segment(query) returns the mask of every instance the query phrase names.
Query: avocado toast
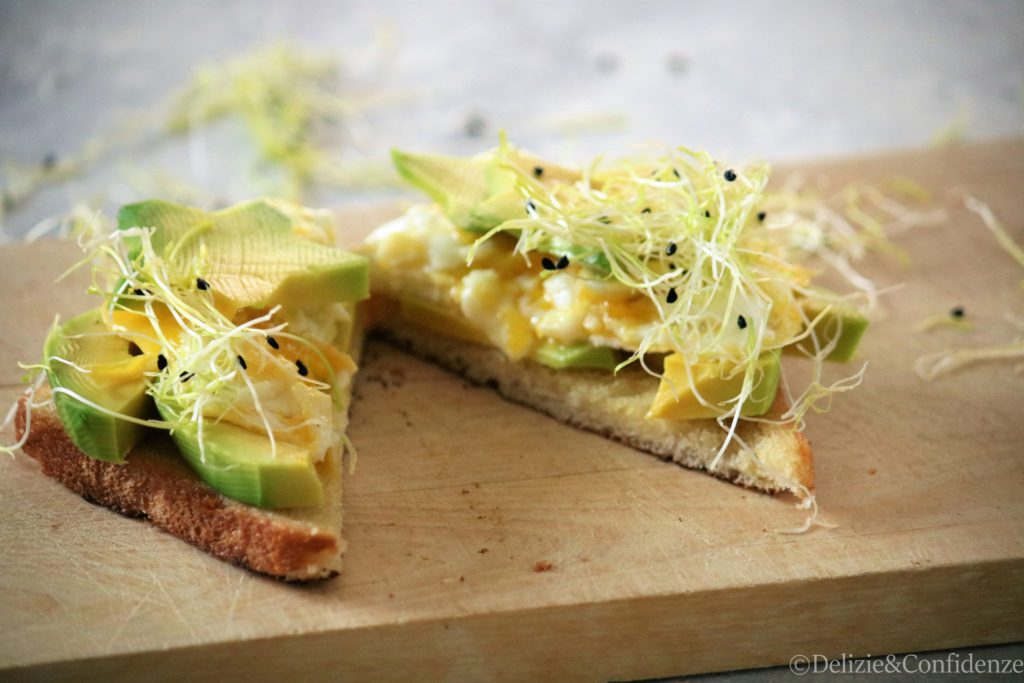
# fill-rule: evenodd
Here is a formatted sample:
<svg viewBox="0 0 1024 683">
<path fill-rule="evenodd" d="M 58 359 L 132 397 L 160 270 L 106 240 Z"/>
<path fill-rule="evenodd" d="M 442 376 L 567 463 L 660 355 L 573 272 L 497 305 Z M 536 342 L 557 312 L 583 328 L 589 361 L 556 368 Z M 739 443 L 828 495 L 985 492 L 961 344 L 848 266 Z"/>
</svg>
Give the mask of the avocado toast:
<svg viewBox="0 0 1024 683">
<path fill-rule="evenodd" d="M 492 385 L 506 398 L 531 406 L 563 422 L 593 431 L 685 466 L 702 469 L 736 483 L 767 491 L 787 490 L 810 502 L 814 483 L 810 448 L 801 431 L 804 414 L 830 393 L 856 383 L 859 374 L 828 388 L 820 382 L 823 361 L 849 361 L 868 322 L 846 298 L 811 284 L 811 269 L 800 262 L 814 252 L 799 241 L 801 222 L 767 215 L 764 192 L 768 176 L 767 166 L 736 169 L 719 166 L 709 155 L 680 148 L 654 159 L 576 169 L 555 165 L 503 141 L 498 148 L 470 158 L 393 152 L 398 173 L 433 200 L 378 228 L 367 238 L 364 251 L 371 259 L 375 326 L 390 340 L 477 383 Z M 782 371 L 784 355 L 810 363 L 813 380 L 795 392 Z"/>
<path fill-rule="evenodd" d="M 369 294 L 366 258 L 334 248 L 329 215 L 273 200 L 257 200 L 212 213 L 154 200 L 122 208 L 115 233 L 95 238 L 89 248 L 97 307 L 53 327 L 46 341 L 37 389 L 21 399 L 15 426 L 24 451 L 41 463 L 43 471 L 91 501 L 148 521 L 220 558 L 285 580 L 308 580 L 330 577 L 340 572 L 342 459 L 349 443 L 345 434 L 353 378 L 363 338 L 362 300 Z"/>
</svg>

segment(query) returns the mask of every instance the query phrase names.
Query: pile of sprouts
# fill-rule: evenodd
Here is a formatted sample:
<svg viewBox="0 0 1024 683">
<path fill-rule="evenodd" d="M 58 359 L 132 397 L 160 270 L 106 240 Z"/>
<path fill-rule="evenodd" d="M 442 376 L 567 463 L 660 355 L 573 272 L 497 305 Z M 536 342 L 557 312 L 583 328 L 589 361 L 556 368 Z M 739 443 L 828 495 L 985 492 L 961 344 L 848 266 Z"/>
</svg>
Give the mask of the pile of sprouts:
<svg viewBox="0 0 1024 683">
<path fill-rule="evenodd" d="M 518 236 L 514 251 L 529 261 L 531 254 L 553 254 L 580 266 L 580 277 L 613 280 L 650 299 L 658 318 L 619 369 L 636 362 L 654 376 L 663 376 L 646 361 L 650 353 L 680 353 L 691 376 L 695 364 L 721 360 L 744 377 L 742 389 L 718 419 L 729 434 L 712 466 L 716 465 L 736 435 L 743 407 L 759 381 L 758 360 L 763 354 L 802 342 L 801 351 L 813 364 L 812 380 L 797 396 L 784 381 L 789 408 L 781 415 L 742 419 L 801 425 L 808 410 L 823 410 L 833 394 L 854 388 L 862 379 L 864 368 L 828 386 L 822 382 L 822 365 L 837 340 L 822 345 L 809 330 L 832 308 L 868 307 L 876 295 L 873 285 L 850 265 L 857 249 L 863 249 L 864 231 L 849 226 L 845 233 L 802 211 L 794 202 L 780 203 L 767 189 L 770 168 L 764 163 L 741 168 L 722 168 L 709 154 L 679 147 L 649 161 L 627 161 L 604 167 L 599 159 L 574 183 L 544 182 L 543 168 L 524 169 L 509 160 L 511 149 L 503 138 L 497 152 L 501 165 L 514 174 L 514 187 L 523 200 L 524 217 L 504 222 L 478 239 L 475 247 L 501 231 Z M 858 291 L 845 296 L 811 285 L 811 271 L 803 262 L 812 254 L 833 265 Z M 824 306 L 813 320 L 802 305 L 807 300 Z"/>
<path fill-rule="evenodd" d="M 996 361 L 1011 361 L 1015 363 L 1014 370 L 1018 374 L 1024 372 L 1024 320 L 1008 311 L 1004 316 L 1016 331 L 1016 337 L 1007 343 L 988 346 L 951 348 L 924 355 L 917 359 L 914 369 L 921 379 L 928 381 L 953 373 L 962 368 L 981 363 Z M 999 246 L 1011 259 L 1024 269 L 1024 249 L 1013 238 L 987 205 L 976 197 L 968 195 L 964 199 L 964 207 L 979 217 L 983 225 L 992 235 Z M 970 329 L 974 326 L 963 318 L 963 309 L 954 309 L 949 316 L 935 316 L 922 321 L 918 329 L 924 331 L 941 326 L 964 330 Z M 1018 289 L 1024 289 L 1024 279 L 1018 283 Z"/>
<path fill-rule="evenodd" d="M 68 274 L 85 264 L 92 264 L 90 293 L 103 297 L 102 311 L 108 330 L 87 334 L 145 341 L 160 349 L 144 373 L 147 392 L 158 404 L 162 419 L 143 419 L 110 410 L 65 387 L 52 387 L 53 394 L 63 394 L 109 416 L 173 433 L 176 429 L 195 428 L 202 460 L 205 464 L 204 427 L 223 420 L 268 437 L 272 456 L 277 456 L 277 439 L 288 441 L 288 432 L 321 426 L 313 417 L 298 423 L 286 419 L 265 402 L 273 399 L 273 392 L 261 392 L 249 370 L 269 365 L 278 367 L 279 374 L 331 395 L 336 406 L 340 399 L 334 379 L 325 382 L 296 371 L 295 364 L 274 351 L 282 340 L 290 340 L 304 347 L 326 367 L 331 365 L 315 343 L 287 331 L 287 323 L 275 321 L 280 305 L 239 323 L 217 308 L 213 291 L 201 275 L 205 265 L 202 259 L 180 268 L 174 258 L 166 258 L 153 247 L 152 228 L 134 227 L 89 240 L 83 235 L 89 255 L 69 270 Z M 41 364 L 21 366 L 36 373 L 30 380 L 31 394 L 26 400 L 28 408 L 38 408 L 47 402 L 34 402 L 34 395 L 55 363 L 68 365 L 78 372 L 88 373 L 93 370 L 77 366 L 71 359 L 53 356 L 44 358 Z M 146 323 L 129 329 L 114 322 L 114 313 L 138 317 Z M 31 414 L 29 410 L 24 438 L 2 451 L 13 452 L 24 444 L 30 428 Z M 338 434 L 346 449 L 351 448 L 346 437 Z M 136 344 L 135 354 L 143 353 Z"/>
</svg>

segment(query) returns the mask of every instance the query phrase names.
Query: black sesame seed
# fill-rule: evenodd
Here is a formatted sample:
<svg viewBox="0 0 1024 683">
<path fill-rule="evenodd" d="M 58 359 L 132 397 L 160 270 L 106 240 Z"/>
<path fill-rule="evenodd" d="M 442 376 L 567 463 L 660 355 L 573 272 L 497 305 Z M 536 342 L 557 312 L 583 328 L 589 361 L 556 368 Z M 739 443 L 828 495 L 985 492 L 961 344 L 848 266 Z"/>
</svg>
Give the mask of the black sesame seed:
<svg viewBox="0 0 1024 683">
<path fill-rule="evenodd" d="M 670 288 L 667 294 L 666 299 L 667 303 L 671 304 L 678 300 L 678 295 L 675 288 Z"/>
<path fill-rule="evenodd" d="M 672 171 L 674 175 L 677 179 L 681 179 L 681 176 L 678 170 L 674 168 L 673 167 Z"/>
<path fill-rule="evenodd" d="M 196 285 L 199 290 L 205 291 L 209 289 L 209 283 L 202 278 L 197 278 Z"/>
<path fill-rule="evenodd" d="M 669 262 L 668 267 L 670 271 L 674 271 L 676 269 L 676 265 L 674 263 L 670 263 Z"/>
<path fill-rule="evenodd" d="M 141 348 L 134 342 L 129 342 L 128 347 L 128 352 L 130 356 L 136 357 L 143 354 Z"/>
<path fill-rule="evenodd" d="M 298 372 L 301 376 L 308 376 L 308 369 L 301 360 L 296 360 L 296 364 Z"/>
<path fill-rule="evenodd" d="M 677 244 L 674 242 L 669 242 L 665 251 L 666 255 L 670 256 L 674 255 L 677 251 Z"/>
<path fill-rule="evenodd" d="M 137 296 L 142 296 L 145 294 L 144 290 L 137 288 L 133 290 L 133 294 Z"/>
<path fill-rule="evenodd" d="M 724 172 L 724 177 L 726 181 L 731 182 L 735 181 L 737 178 L 737 174 L 731 169 L 729 169 Z"/>
<path fill-rule="evenodd" d="M 965 308 L 958 306 L 951 309 L 950 314 L 953 318 L 962 319 L 965 315 Z"/>
<path fill-rule="evenodd" d="M 602 216 L 598 218 L 598 221 L 606 225 L 611 223 L 611 219 L 606 216 Z"/>
<path fill-rule="evenodd" d="M 764 211 L 760 211 L 757 215 L 757 219 L 759 222 L 763 222 L 765 220 L 766 216 L 766 212 Z"/>
<path fill-rule="evenodd" d="M 166 357 L 162 354 L 158 354 L 157 363 L 158 371 L 162 371 L 166 369 L 168 364 Z"/>
<path fill-rule="evenodd" d="M 179 376 L 180 382 L 185 383 L 187 382 L 195 376 L 195 373 L 189 372 L 184 370 Z"/>
<path fill-rule="evenodd" d="M 536 207 L 535 203 L 531 200 L 527 200 L 525 204 L 525 209 L 528 214 L 532 214 L 536 212 Z"/>
<path fill-rule="evenodd" d="M 567 255 L 562 255 L 556 264 L 556 269 L 562 270 L 568 267 L 569 263 L 569 259 Z"/>
<path fill-rule="evenodd" d="M 642 209 L 641 213 L 648 214 L 652 213 L 651 212 L 651 208 L 649 207 L 644 207 L 646 208 Z"/>
<path fill-rule="evenodd" d="M 270 347 L 276 350 L 280 348 L 279 344 L 275 338 L 271 336 L 267 336 L 267 342 Z"/>
<path fill-rule="evenodd" d="M 747 326 L 747 322 L 744 316 L 743 315 L 739 315 L 737 321 L 737 322 L 739 329 L 745 329 Z"/>
<path fill-rule="evenodd" d="M 704 215 L 706 218 L 710 218 L 711 216 L 711 214 L 709 210 L 704 211 Z"/>
<path fill-rule="evenodd" d="M 533 173 L 536 178 L 539 178 L 543 176 L 544 171 L 543 167 L 539 166 L 537 166 L 533 168 Z"/>
<path fill-rule="evenodd" d="M 542 257 L 541 264 L 544 270 L 555 270 L 557 267 L 554 261 L 547 257 Z"/>
<path fill-rule="evenodd" d="M 247 364 L 244 358 L 240 355 L 237 355 L 237 360 L 242 369 L 245 370 L 247 369 Z"/>
</svg>

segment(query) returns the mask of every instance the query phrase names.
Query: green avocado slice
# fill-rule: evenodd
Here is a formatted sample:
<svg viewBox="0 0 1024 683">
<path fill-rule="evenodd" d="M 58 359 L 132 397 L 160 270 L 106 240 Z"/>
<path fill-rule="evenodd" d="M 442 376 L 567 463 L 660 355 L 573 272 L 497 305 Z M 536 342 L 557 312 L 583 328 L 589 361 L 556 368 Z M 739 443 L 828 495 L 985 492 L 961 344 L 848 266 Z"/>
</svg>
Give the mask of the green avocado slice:
<svg viewBox="0 0 1024 683">
<path fill-rule="evenodd" d="M 223 495 L 245 503 L 265 508 L 310 507 L 320 505 L 323 499 L 322 481 L 308 451 L 288 443 L 278 441 L 274 452 L 267 437 L 228 423 L 207 419 L 203 425 L 203 449 L 200 448 L 198 425 L 188 422 L 172 431 L 172 437 L 184 458 L 204 481 Z M 157 406 L 164 419 L 177 422 L 176 413 L 158 402 Z"/>
<path fill-rule="evenodd" d="M 523 174 L 534 177 L 539 182 L 575 182 L 581 175 L 576 171 L 547 163 L 538 157 L 514 148 L 507 148 L 503 154 L 500 150 L 493 150 L 471 157 L 457 157 L 427 154 L 415 154 L 392 149 L 392 158 L 396 169 L 402 178 L 437 202 L 456 226 L 467 231 L 486 232 L 507 221 L 526 217 L 526 201 L 515 188 L 517 174 L 513 167 Z"/>
<path fill-rule="evenodd" d="M 847 362 L 852 359 L 869 324 L 868 319 L 858 312 L 850 308 L 833 306 L 826 311 L 826 304 L 815 302 L 804 304 L 804 310 L 812 325 L 810 334 L 817 342 L 818 348 L 823 348 L 835 341 L 835 345 L 825 360 L 836 362 Z M 812 339 L 806 338 L 785 348 L 787 355 L 813 355 L 815 346 Z"/>
<path fill-rule="evenodd" d="M 468 158 L 408 153 L 393 148 L 391 153 L 394 166 L 402 178 L 437 202 L 456 226 L 466 230 L 483 231 L 494 227 L 478 221 L 472 216 L 472 209 L 494 195 L 513 188 L 512 174 L 501 174 L 493 154 L 487 153 Z"/>
<path fill-rule="evenodd" d="M 613 370 L 618 364 L 617 354 L 613 349 L 606 347 L 599 347 L 584 343 L 568 345 L 549 342 L 539 346 L 535 351 L 533 357 L 537 362 L 554 369 L 584 368 L 595 369 Z"/>
<path fill-rule="evenodd" d="M 277 304 L 311 305 L 366 299 L 369 294 L 368 262 L 365 257 L 307 239 L 297 234 L 297 219 L 275 202 L 256 200 L 213 213 L 158 200 L 151 200 L 122 207 L 118 217 L 118 228 L 155 227 L 152 237 L 154 249 L 176 272 L 187 271 L 195 264 L 201 275 L 218 294 L 227 298 L 238 308 L 271 306 Z M 139 238 L 129 238 L 133 259 L 143 247 Z"/>
<path fill-rule="evenodd" d="M 51 331 L 44 345 L 45 362 L 49 384 L 54 389 L 65 389 L 109 411 L 145 420 L 154 414 L 152 402 L 146 392 L 147 384 L 143 372 L 157 369 L 151 357 L 130 355 L 129 342 L 109 332 L 98 308 L 73 318 L 66 324 Z M 55 409 L 73 443 L 84 453 L 94 459 L 123 464 L 126 454 L 147 434 L 146 426 L 112 416 L 61 391 L 54 391 Z"/>
<path fill-rule="evenodd" d="M 691 366 L 692 384 L 681 354 L 673 353 L 665 358 L 664 375 L 646 418 L 688 419 L 711 418 L 724 414 L 732 406 L 728 403 L 741 393 L 745 373 L 713 361 Z M 771 407 L 775 400 L 781 375 L 780 354 L 776 351 L 761 353 L 754 368 L 754 382 L 751 393 L 743 405 L 741 412 L 742 416 L 756 416 L 765 414 Z M 711 406 L 706 405 L 697 399 L 697 393 Z"/>
</svg>

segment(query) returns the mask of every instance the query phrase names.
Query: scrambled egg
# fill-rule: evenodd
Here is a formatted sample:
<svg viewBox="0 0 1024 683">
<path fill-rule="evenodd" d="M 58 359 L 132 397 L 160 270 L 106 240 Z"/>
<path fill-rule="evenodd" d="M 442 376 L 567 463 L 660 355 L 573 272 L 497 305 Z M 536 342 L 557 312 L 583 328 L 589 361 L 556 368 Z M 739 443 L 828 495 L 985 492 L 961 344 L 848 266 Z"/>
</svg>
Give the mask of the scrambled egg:
<svg viewBox="0 0 1024 683">
<path fill-rule="evenodd" d="M 349 348 L 353 322 L 352 304 L 332 303 L 315 307 L 283 307 L 267 327 L 287 322 L 286 332 L 303 338 L 311 344 L 305 344 L 283 336 L 275 337 L 275 348 L 262 341 L 244 342 L 241 356 L 246 358 L 246 378 L 232 366 L 230 371 L 194 372 L 188 382 L 208 384 L 210 397 L 203 403 L 201 411 L 204 417 L 233 424 L 258 433 L 264 433 L 268 422 L 276 439 L 307 449 L 315 461 L 322 461 L 330 449 L 338 445 L 340 437 L 336 430 L 332 397 L 326 389 L 301 379 L 296 361 L 301 361 L 309 379 L 326 384 L 331 381 L 342 382 L 353 374 L 356 368 L 350 356 L 337 348 Z M 207 349 L 207 341 L 200 336 L 186 333 L 163 304 L 153 306 L 159 331 L 142 311 L 114 310 L 110 321 L 113 330 L 136 344 L 152 365 L 153 356 L 163 354 L 183 365 L 191 358 L 201 358 Z M 266 311 L 243 311 L 235 313 L 237 325 L 252 319 Z"/>
<path fill-rule="evenodd" d="M 514 238 L 499 234 L 478 246 L 471 268 L 465 264 L 475 236 L 458 230 L 436 205 L 413 206 L 407 214 L 382 226 L 368 237 L 365 244 L 372 261 L 371 282 L 399 301 L 414 299 L 430 302 L 440 313 L 455 314 L 515 361 L 529 356 L 538 344 L 549 340 L 564 344 L 582 343 L 633 350 L 658 322 L 657 310 L 647 297 L 614 281 L 588 279 L 580 268 L 573 265 L 542 278 L 543 269 L 536 255 L 529 264 L 521 255 L 513 255 Z"/>
</svg>

